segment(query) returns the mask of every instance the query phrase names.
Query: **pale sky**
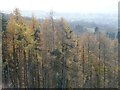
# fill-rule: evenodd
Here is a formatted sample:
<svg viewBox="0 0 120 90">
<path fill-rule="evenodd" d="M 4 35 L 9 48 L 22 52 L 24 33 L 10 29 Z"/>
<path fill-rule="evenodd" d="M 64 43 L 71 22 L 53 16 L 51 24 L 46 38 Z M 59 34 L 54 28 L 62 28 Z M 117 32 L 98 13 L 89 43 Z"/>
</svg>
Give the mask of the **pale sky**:
<svg viewBox="0 0 120 90">
<path fill-rule="evenodd" d="M 67 12 L 80 13 L 82 12 L 87 13 L 85 12 L 90 13 L 117 13 L 118 9 L 118 1 L 120 0 L 0 0 L 0 11 L 7 10 L 13 11 L 13 9 L 18 8 L 22 11 L 23 10 L 35 10 L 46 11 L 48 12 L 52 10 L 56 12 Z"/>
</svg>

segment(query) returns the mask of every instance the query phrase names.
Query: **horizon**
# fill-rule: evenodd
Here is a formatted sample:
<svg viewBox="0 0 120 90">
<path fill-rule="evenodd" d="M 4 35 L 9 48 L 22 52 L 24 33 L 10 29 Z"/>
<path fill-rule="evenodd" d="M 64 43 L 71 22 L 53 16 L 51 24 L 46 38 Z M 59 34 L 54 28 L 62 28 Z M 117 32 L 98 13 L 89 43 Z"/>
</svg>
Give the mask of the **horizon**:
<svg viewBox="0 0 120 90">
<path fill-rule="evenodd" d="M 80 13 L 86 13 L 84 14 L 90 13 L 95 14 L 99 13 L 104 14 L 117 14 L 118 12 L 118 2 L 119 0 L 92 0 L 91 1 L 87 0 L 81 1 L 83 0 L 72 0 L 68 1 L 68 0 L 65 1 L 61 0 L 62 1 L 50 0 L 51 1 L 46 0 L 42 1 L 42 0 L 29 1 L 27 0 L 21 1 L 17 0 L 13 0 L 9 2 L 7 1 L 9 0 L 0 0 L 1 1 L 0 10 L 1 11 L 8 11 L 12 12 L 15 8 L 19 8 L 21 12 L 22 11 L 32 11 L 30 12 L 39 11 L 48 12 L 53 11 L 59 13 L 73 13 L 71 14 Z"/>
</svg>

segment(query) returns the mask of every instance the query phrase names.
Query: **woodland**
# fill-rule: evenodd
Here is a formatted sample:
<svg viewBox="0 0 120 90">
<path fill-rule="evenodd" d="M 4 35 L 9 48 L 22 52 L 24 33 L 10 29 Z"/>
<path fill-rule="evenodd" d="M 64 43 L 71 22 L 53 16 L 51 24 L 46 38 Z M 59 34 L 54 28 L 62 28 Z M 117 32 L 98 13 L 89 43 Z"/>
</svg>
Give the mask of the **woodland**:
<svg viewBox="0 0 120 90">
<path fill-rule="evenodd" d="M 119 88 L 119 83 L 120 83 L 118 75 L 118 42 L 117 38 L 112 39 L 106 36 L 106 34 L 99 32 L 97 27 L 94 33 L 87 32 L 87 31 L 80 35 L 74 32 L 71 28 L 69 24 L 64 18 L 56 19 L 53 18 L 52 12 L 49 17 L 40 22 L 36 19 L 33 14 L 29 20 L 24 18 L 21 14 L 19 9 L 15 9 L 9 18 L 6 28 L 6 30 L 2 32 L 2 84 L 3 88 Z"/>
</svg>

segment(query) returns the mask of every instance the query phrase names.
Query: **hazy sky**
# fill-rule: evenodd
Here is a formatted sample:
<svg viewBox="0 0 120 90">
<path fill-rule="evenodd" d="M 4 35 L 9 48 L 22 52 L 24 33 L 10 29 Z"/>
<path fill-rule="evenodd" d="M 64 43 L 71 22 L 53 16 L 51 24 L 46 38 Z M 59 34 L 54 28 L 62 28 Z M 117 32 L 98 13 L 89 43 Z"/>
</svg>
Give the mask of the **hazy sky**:
<svg viewBox="0 0 120 90">
<path fill-rule="evenodd" d="M 21 10 L 35 10 L 48 11 L 52 10 L 56 12 L 70 12 L 77 13 L 75 12 L 80 13 L 82 12 L 87 13 L 85 12 L 90 13 L 117 13 L 118 7 L 118 1 L 120 0 L 0 0 L 0 10 L 13 10 L 15 8 L 19 8 Z"/>
</svg>

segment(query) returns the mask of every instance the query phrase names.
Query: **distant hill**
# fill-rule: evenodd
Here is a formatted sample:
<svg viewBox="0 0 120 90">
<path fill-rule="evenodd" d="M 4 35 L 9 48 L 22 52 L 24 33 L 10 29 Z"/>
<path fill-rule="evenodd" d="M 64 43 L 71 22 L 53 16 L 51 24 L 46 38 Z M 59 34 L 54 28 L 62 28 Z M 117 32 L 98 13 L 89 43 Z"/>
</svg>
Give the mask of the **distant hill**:
<svg viewBox="0 0 120 90">
<path fill-rule="evenodd" d="M 112 27 L 117 29 L 117 26 L 118 18 L 117 14 L 100 14 L 102 13 L 98 14 L 100 13 L 95 14 L 91 13 L 61 13 L 53 12 L 54 14 L 54 18 L 57 19 L 63 17 L 64 18 L 69 22 L 82 22 L 80 23 L 86 22 L 92 24 L 90 23 L 94 24 L 104 26 L 102 27 L 106 26 L 109 27 L 107 26 L 112 26 Z M 42 19 L 48 17 L 50 12 L 38 11 L 22 11 L 22 15 L 25 16 L 31 17 L 31 16 L 33 12 L 35 16 L 39 19 L 39 18 Z"/>
<path fill-rule="evenodd" d="M 78 31 L 82 28 L 88 27 L 89 28 L 99 27 L 99 29 L 105 31 L 103 30 L 108 31 L 117 31 L 118 19 L 118 18 L 117 14 L 103 14 L 99 13 L 101 14 L 96 13 L 98 14 L 88 13 L 61 13 L 53 12 L 54 18 L 55 19 L 61 18 L 62 17 L 66 19 L 70 24 L 71 28 L 76 31 Z M 39 19 L 44 19 L 48 17 L 49 17 L 50 13 L 51 12 L 37 11 L 21 11 L 22 16 L 24 16 L 26 18 L 31 18 L 32 14 L 35 15 L 36 18 Z M 12 13 L 9 11 L 3 11 L 3 13 Z M 77 26 L 77 30 L 76 28 Z M 78 27 L 79 26 L 81 27 Z"/>
</svg>

